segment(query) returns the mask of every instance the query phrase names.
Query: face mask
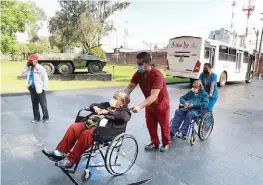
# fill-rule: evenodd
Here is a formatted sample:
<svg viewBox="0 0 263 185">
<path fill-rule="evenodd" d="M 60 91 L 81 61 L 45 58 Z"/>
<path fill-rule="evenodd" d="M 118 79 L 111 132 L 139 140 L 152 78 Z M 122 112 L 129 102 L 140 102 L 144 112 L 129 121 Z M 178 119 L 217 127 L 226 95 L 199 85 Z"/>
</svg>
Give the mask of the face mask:
<svg viewBox="0 0 263 185">
<path fill-rule="evenodd" d="M 137 66 L 137 68 L 138 72 L 143 73 L 145 72 L 144 66 Z"/>
<path fill-rule="evenodd" d="M 191 89 L 192 91 L 193 92 L 196 94 L 199 92 L 198 89 L 194 88 Z"/>
<path fill-rule="evenodd" d="M 33 62 L 31 60 L 29 63 L 29 66 L 33 66 Z"/>
<path fill-rule="evenodd" d="M 207 70 L 203 70 L 204 73 L 207 74 L 210 72 Z"/>
<path fill-rule="evenodd" d="M 116 107 L 117 100 L 113 99 L 112 98 L 109 102 L 111 107 Z"/>
</svg>

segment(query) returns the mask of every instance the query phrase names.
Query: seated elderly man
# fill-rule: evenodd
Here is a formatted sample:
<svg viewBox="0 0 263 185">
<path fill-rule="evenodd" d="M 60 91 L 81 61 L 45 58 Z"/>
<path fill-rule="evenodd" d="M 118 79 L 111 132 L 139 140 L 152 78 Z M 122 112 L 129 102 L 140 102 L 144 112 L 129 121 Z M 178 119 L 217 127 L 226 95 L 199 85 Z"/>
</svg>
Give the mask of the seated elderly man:
<svg viewBox="0 0 263 185">
<path fill-rule="evenodd" d="M 185 140 L 189 129 L 189 127 L 193 119 L 194 119 L 201 113 L 201 109 L 203 108 L 207 108 L 209 103 L 208 94 L 206 93 L 200 80 L 197 80 L 193 82 L 193 86 L 191 90 L 186 93 L 185 95 L 180 98 L 180 104 L 179 109 L 176 110 L 175 113 L 172 123 L 170 126 L 170 134 L 172 138 L 176 133 L 176 136 L 184 140 Z M 183 126 L 182 124 L 181 132 L 178 132 L 181 125 L 184 120 Z"/>
<path fill-rule="evenodd" d="M 43 149 L 42 151 L 46 156 L 54 161 L 58 161 L 58 166 L 64 168 L 70 168 L 79 161 L 82 154 L 89 148 L 90 148 L 93 142 L 93 132 L 97 125 L 116 129 L 116 130 L 126 128 L 127 123 L 131 117 L 131 113 L 128 107 L 130 100 L 129 96 L 125 92 L 121 92 L 117 91 L 114 95 L 112 99 L 108 102 L 97 104 L 93 104 L 89 107 L 95 113 L 88 116 L 86 120 L 82 122 L 74 123 L 69 127 L 65 134 L 63 138 L 60 142 L 55 150 L 50 151 Z M 104 123 L 106 118 L 106 124 Z M 109 116 L 104 117 L 108 114 Z M 71 151 L 72 147 L 74 149 Z"/>
</svg>

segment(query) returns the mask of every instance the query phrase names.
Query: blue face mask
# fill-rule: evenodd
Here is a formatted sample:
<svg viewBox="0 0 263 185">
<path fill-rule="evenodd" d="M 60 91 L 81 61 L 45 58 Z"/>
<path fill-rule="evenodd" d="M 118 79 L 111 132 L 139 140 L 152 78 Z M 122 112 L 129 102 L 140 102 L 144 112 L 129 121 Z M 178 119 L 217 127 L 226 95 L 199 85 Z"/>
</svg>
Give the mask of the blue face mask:
<svg viewBox="0 0 263 185">
<path fill-rule="evenodd" d="M 138 72 L 143 73 L 145 72 L 145 70 L 144 66 L 137 66 L 137 68 Z"/>
</svg>

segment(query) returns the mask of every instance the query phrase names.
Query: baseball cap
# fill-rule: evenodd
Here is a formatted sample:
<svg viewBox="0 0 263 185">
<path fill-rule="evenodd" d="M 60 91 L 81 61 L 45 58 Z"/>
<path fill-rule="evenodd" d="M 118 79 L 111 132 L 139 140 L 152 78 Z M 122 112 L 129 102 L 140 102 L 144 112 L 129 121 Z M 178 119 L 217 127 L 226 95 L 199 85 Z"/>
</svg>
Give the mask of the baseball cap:
<svg viewBox="0 0 263 185">
<path fill-rule="evenodd" d="M 34 61 L 34 60 L 38 61 L 38 56 L 35 54 L 30 55 L 28 56 L 28 60 L 30 60 Z"/>
</svg>

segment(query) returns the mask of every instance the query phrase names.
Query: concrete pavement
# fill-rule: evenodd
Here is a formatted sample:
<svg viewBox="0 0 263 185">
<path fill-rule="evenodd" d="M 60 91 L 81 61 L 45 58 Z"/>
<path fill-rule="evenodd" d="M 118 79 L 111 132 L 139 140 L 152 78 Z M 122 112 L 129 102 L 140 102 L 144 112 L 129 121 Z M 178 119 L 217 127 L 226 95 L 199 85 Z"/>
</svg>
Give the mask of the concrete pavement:
<svg viewBox="0 0 263 185">
<path fill-rule="evenodd" d="M 94 174 L 91 180 L 82 184 L 118 184 L 123 185 L 148 179 L 152 179 L 148 184 L 157 185 L 161 184 L 182 185 L 208 185 L 212 184 L 219 185 L 263 185 L 263 81 L 256 81 L 250 84 L 240 83 L 228 85 L 219 91 L 219 99 L 215 109 L 215 127 L 209 139 L 203 142 L 197 140 L 195 146 L 190 146 L 189 142 L 174 138 L 169 152 L 163 154 L 159 152 L 148 153 L 143 150 L 144 145 L 149 143 L 149 137 L 144 118 L 144 110 L 137 114 L 133 114 L 132 119 L 129 123 L 127 131 L 135 136 L 139 145 L 139 154 L 136 163 L 128 173 L 122 176 L 114 177 L 102 171 L 100 176 Z M 116 89 L 112 88 L 105 89 L 94 89 L 74 91 L 54 92 L 47 95 L 50 118 L 50 122 L 46 124 L 42 123 L 31 123 L 32 115 L 30 96 L 23 96 L 3 97 L 1 103 L 2 108 L 1 125 L 1 181 L 3 185 L 47 185 L 51 184 L 60 185 L 72 184 L 70 180 L 41 153 L 42 147 L 55 148 L 70 124 L 74 121 L 78 110 L 93 103 L 109 100 Z M 178 99 L 189 89 L 188 84 L 168 85 L 171 102 L 171 117 L 178 105 Z M 143 100 L 143 96 L 138 88 L 132 95 L 132 106 Z M 81 182 L 80 178 L 77 173 L 77 179 Z"/>
</svg>

